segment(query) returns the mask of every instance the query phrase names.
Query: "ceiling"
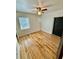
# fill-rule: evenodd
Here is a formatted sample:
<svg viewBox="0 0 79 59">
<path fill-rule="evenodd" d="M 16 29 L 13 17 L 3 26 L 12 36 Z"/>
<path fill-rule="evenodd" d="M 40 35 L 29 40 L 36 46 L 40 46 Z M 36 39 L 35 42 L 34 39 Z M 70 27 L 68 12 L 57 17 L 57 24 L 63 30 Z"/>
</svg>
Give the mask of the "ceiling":
<svg viewBox="0 0 79 59">
<path fill-rule="evenodd" d="M 16 11 L 25 12 L 34 13 L 36 13 L 32 11 L 33 8 L 34 10 L 33 5 L 37 5 L 37 1 L 39 0 L 16 0 Z M 63 0 L 42 0 L 43 3 L 47 5 L 53 5 L 47 9 L 49 10 L 47 11 L 53 11 L 61 9 L 63 9 Z"/>
</svg>

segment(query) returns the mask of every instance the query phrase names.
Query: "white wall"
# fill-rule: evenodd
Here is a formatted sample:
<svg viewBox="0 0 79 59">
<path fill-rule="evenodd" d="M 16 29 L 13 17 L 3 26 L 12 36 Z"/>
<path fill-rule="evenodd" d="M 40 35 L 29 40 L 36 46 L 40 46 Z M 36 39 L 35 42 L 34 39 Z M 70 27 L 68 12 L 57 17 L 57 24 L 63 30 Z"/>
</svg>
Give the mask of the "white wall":
<svg viewBox="0 0 79 59">
<path fill-rule="evenodd" d="M 54 21 L 54 17 L 64 16 L 63 15 L 63 10 L 57 10 L 59 11 L 48 12 L 50 13 L 45 13 L 41 18 L 41 30 L 46 32 L 52 34 L 53 27 Z"/>
<path fill-rule="evenodd" d="M 41 30 L 40 29 L 40 22 L 37 15 L 33 14 L 20 12 L 16 12 L 16 30 L 18 35 L 23 35 L 27 34 Z M 29 18 L 30 24 L 30 29 L 22 30 L 21 31 L 20 26 L 18 18 L 20 16 L 25 16 Z"/>
<path fill-rule="evenodd" d="M 36 15 L 28 13 L 24 13 L 18 12 L 16 14 L 16 19 L 17 17 L 16 22 L 16 28 L 18 35 L 27 34 L 38 31 L 40 31 L 40 29 L 43 31 L 48 32 L 46 33 L 52 34 L 53 27 L 54 21 L 54 17 L 64 16 L 63 15 L 63 10 L 57 10 L 59 11 L 47 12 L 43 14 L 43 15 L 39 17 Z M 18 19 L 18 16 L 24 16 L 29 17 L 30 21 L 30 26 L 31 24 L 30 29 L 25 30 L 21 30 L 20 27 Z"/>
</svg>

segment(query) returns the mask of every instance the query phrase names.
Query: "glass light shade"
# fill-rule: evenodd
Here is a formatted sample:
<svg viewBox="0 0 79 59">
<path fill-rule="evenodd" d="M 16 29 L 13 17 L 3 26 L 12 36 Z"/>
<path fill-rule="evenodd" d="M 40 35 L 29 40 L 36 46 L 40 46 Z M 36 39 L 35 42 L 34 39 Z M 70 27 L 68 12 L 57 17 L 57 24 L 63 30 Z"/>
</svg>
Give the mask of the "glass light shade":
<svg viewBox="0 0 79 59">
<path fill-rule="evenodd" d="M 42 15 L 42 12 L 40 11 L 36 12 L 39 14 L 37 15 Z"/>
</svg>

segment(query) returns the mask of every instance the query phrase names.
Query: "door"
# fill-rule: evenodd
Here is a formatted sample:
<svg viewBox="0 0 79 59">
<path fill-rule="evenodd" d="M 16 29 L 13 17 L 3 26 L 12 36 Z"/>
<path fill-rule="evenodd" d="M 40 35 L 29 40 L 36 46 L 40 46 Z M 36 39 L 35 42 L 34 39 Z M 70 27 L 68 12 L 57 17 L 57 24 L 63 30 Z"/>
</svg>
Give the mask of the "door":
<svg viewBox="0 0 79 59">
<path fill-rule="evenodd" d="M 52 33 L 56 35 L 61 36 L 63 35 L 63 17 L 55 17 L 54 19 L 54 23 L 53 32 Z"/>
</svg>

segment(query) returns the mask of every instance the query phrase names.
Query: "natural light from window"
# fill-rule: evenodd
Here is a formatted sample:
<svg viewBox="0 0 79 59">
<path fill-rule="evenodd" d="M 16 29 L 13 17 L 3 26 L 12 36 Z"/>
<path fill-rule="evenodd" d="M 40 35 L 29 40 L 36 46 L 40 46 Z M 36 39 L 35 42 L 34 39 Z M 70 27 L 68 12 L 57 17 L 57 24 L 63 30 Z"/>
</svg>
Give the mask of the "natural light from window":
<svg viewBox="0 0 79 59">
<path fill-rule="evenodd" d="M 30 18 L 24 17 L 19 17 L 19 21 L 21 30 L 28 29 L 30 28 L 29 19 Z"/>
</svg>

